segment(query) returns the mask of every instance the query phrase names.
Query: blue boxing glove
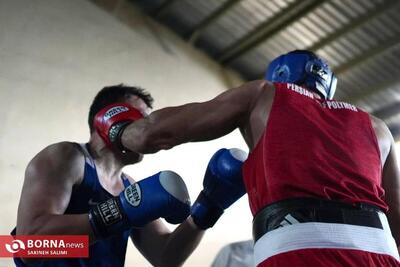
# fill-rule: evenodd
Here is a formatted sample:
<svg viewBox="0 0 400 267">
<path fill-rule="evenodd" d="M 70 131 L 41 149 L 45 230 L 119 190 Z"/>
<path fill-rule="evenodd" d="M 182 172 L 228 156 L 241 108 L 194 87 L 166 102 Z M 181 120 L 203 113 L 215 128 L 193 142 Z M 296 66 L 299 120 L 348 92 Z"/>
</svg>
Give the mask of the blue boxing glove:
<svg viewBox="0 0 400 267">
<path fill-rule="evenodd" d="M 216 152 L 211 159 L 208 165 L 203 182 L 203 189 L 193 205 L 191 211 L 191 215 L 196 225 L 201 229 L 206 229 L 212 227 L 222 214 L 224 210 L 245 194 L 245 189 L 242 177 L 242 166 L 247 157 L 247 153 L 239 149 L 234 148 L 232 149 L 221 149 Z"/>
<path fill-rule="evenodd" d="M 185 183 L 179 175 L 171 171 L 163 171 L 133 184 L 128 187 L 117 197 L 111 198 L 95 206 L 89 213 L 89 219 L 93 230 L 97 238 L 105 238 L 115 234 L 120 233 L 133 227 L 141 227 L 148 223 L 161 217 L 165 218 L 170 223 L 178 224 L 186 219 L 190 213 L 190 200 Z"/>
</svg>

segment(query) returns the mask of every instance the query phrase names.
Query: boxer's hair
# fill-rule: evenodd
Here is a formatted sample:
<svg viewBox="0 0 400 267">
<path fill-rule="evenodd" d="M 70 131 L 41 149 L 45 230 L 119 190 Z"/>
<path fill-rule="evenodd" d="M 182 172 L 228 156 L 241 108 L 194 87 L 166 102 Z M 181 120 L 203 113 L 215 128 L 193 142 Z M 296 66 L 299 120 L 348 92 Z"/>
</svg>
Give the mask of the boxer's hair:
<svg viewBox="0 0 400 267">
<path fill-rule="evenodd" d="M 108 86 L 99 91 L 95 97 L 90 107 L 88 118 L 88 123 L 91 134 L 94 130 L 93 123 L 95 115 L 102 109 L 107 106 L 114 103 L 126 101 L 125 100 L 132 96 L 136 96 L 142 99 L 149 108 L 151 108 L 154 100 L 150 93 L 146 92 L 143 88 L 131 86 L 128 86 L 121 84 L 118 85 Z"/>
</svg>

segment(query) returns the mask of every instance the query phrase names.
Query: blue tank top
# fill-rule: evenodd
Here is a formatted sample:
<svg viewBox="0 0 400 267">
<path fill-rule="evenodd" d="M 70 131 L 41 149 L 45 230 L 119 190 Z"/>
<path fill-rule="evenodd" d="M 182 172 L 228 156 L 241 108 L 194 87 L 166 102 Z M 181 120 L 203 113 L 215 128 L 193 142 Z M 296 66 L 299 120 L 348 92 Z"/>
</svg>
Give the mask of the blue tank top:
<svg viewBox="0 0 400 267">
<path fill-rule="evenodd" d="M 127 243 L 130 234 L 130 230 L 106 239 L 97 241 L 89 247 L 89 258 L 56 259 L 49 261 L 41 261 L 30 264 L 25 264 L 18 258 L 13 258 L 17 267 L 65 267 L 69 266 L 86 267 L 107 267 L 111 266 L 115 267 L 124 266 Z M 87 144 L 76 144 L 85 156 L 84 176 L 82 183 L 78 186 L 74 188 L 71 197 L 70 202 L 64 214 L 81 214 L 88 213 L 91 208 L 98 203 L 114 197 L 102 187 L 99 181 L 94 161 L 90 155 L 87 148 Z M 120 177 L 123 181 L 125 188 L 129 186 L 130 182 L 125 176 Z M 11 234 L 15 234 L 15 229 Z"/>
</svg>

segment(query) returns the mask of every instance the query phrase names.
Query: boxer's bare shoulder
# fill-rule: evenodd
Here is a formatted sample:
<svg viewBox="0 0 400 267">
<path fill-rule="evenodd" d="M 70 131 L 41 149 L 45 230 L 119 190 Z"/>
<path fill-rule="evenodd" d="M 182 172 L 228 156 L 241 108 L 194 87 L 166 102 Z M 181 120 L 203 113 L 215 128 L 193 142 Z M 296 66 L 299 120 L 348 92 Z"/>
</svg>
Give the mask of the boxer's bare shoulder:
<svg viewBox="0 0 400 267">
<path fill-rule="evenodd" d="M 385 162 L 388 156 L 391 149 L 391 147 L 394 142 L 392 135 L 390 131 L 384 121 L 372 115 L 370 115 L 371 123 L 373 129 L 375 133 L 380 151 L 381 161 L 383 167 Z"/>
<path fill-rule="evenodd" d="M 29 163 L 26 169 L 25 175 L 28 177 L 37 178 L 44 177 L 41 174 L 49 172 L 56 174 L 57 172 L 68 173 L 71 179 L 74 183 L 78 183 L 83 177 L 84 156 L 80 150 L 78 149 L 77 145 L 71 142 L 58 142 L 60 143 L 55 143 L 48 146 L 38 153 L 33 158 Z"/>
<path fill-rule="evenodd" d="M 41 151 L 31 160 L 26 169 L 19 207 L 18 207 L 17 230 L 17 234 L 34 234 L 39 228 L 39 222 L 36 226 L 35 221 L 45 214 L 63 214 L 68 205 L 73 186 L 80 182 L 83 178 L 84 166 L 84 156 L 73 143 L 65 142 L 50 145 Z"/>
<path fill-rule="evenodd" d="M 240 128 L 242 135 L 251 151 L 258 142 L 262 135 L 265 129 L 268 120 L 274 97 L 275 93 L 275 88 L 272 82 L 261 80 L 249 86 L 253 86 L 252 93 L 251 97 L 253 102 L 249 109 L 249 115 L 246 120 Z"/>
</svg>

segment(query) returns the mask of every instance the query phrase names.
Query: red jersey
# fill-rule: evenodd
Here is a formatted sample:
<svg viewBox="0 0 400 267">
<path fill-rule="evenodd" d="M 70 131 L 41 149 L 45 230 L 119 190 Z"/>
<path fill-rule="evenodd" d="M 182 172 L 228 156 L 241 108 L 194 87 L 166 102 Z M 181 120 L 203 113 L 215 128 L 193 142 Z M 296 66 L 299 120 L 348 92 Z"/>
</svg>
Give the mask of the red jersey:
<svg viewBox="0 0 400 267">
<path fill-rule="evenodd" d="M 384 199 L 384 191 L 381 185 L 382 172 L 379 148 L 369 115 L 353 105 L 343 102 L 332 100 L 317 99 L 312 93 L 297 85 L 284 83 L 275 83 L 276 92 L 265 131 L 243 166 L 243 175 L 253 216 L 264 207 L 274 202 L 290 198 L 301 197 L 321 198 L 352 203 L 362 202 L 372 204 L 387 212 L 388 207 Z M 279 253 L 270 253 L 267 260 L 261 247 L 270 245 L 272 240 L 283 240 L 276 232 L 287 231 L 285 226 L 267 237 L 271 240 L 255 247 L 255 258 L 259 254 L 258 266 L 287 266 L 279 264 L 285 262 L 290 266 L 357 266 L 365 255 L 379 264 L 363 265 L 361 266 L 400 266 L 396 258 L 397 251 L 392 252 L 394 239 L 390 241 L 391 256 L 371 253 L 377 249 L 366 249 L 370 252 L 354 250 L 335 249 L 323 247 L 297 250 L 281 253 L 281 248 L 275 248 Z M 391 234 L 379 234 L 383 245 Z M 366 229 L 361 238 L 368 238 L 370 229 Z M 325 225 L 316 224 L 315 229 L 324 229 Z M 320 258 L 316 262 L 312 255 Z M 305 234 L 311 229 L 303 229 Z M 283 236 L 290 236 L 287 232 Z M 323 234 L 318 238 L 325 238 Z"/>
<path fill-rule="evenodd" d="M 280 200 L 296 197 L 315 197 L 343 201 L 349 203 L 363 202 L 373 204 L 387 211 L 387 205 L 384 200 L 384 191 L 381 185 L 381 176 L 382 172 L 379 148 L 375 134 L 368 114 L 360 110 L 353 105 L 338 101 L 317 99 L 308 90 L 293 84 L 275 83 L 276 92 L 265 131 L 258 143 L 249 156 L 243 167 L 244 178 L 253 215 L 267 205 Z"/>
</svg>

